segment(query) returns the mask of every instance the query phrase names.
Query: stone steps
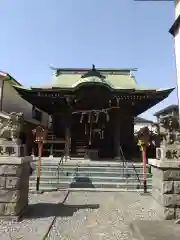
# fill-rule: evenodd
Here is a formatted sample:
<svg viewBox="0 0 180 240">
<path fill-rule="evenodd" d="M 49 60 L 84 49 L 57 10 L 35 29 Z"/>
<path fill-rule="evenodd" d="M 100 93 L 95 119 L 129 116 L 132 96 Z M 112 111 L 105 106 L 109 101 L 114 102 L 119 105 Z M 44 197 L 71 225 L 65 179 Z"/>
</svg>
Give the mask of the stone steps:
<svg viewBox="0 0 180 240">
<path fill-rule="evenodd" d="M 123 168 L 123 164 L 119 162 L 102 162 L 76 161 L 69 161 L 62 166 L 62 165 L 58 167 L 59 159 L 46 159 L 41 160 L 41 171 L 40 190 L 48 191 L 52 190 L 63 189 L 71 189 L 79 191 L 81 189 L 116 189 L 119 191 L 129 191 L 138 189 L 139 190 L 143 189 L 143 184 L 142 164 L 134 164 L 133 168 L 132 163 L 128 163 L 126 169 Z M 29 186 L 30 190 L 34 190 L 36 185 L 36 172 L 35 170 L 30 178 Z M 148 179 L 147 180 L 148 188 L 151 189 L 151 178 L 150 174 L 147 174 Z M 34 164 L 35 168 L 37 163 L 35 160 Z"/>
<path fill-rule="evenodd" d="M 95 176 L 97 177 L 91 176 L 92 177 L 82 176 L 60 176 L 59 179 L 60 182 L 63 181 L 75 182 L 73 181 L 84 182 L 82 181 L 87 182 L 87 181 L 96 182 L 107 182 L 107 181 L 111 183 L 112 182 L 118 183 L 127 182 L 139 182 L 136 176 L 128 178 L 124 177 L 103 177 Z M 58 180 L 58 176 L 54 176 L 48 177 L 50 176 L 41 175 L 41 180 L 49 182 Z M 36 176 L 31 176 L 30 179 L 32 181 L 36 180 Z M 152 183 L 151 178 L 149 178 L 147 179 L 148 183 Z M 141 183 L 143 179 L 141 177 Z"/>
<path fill-rule="evenodd" d="M 99 177 L 101 174 L 101 177 L 109 177 L 107 178 L 116 177 L 126 177 L 130 178 L 132 177 L 137 178 L 137 177 L 136 173 L 132 170 L 128 170 L 124 171 L 122 170 L 114 172 L 112 171 L 90 171 L 78 171 L 64 169 L 64 171 L 62 170 L 61 169 L 58 173 L 58 169 L 53 169 L 55 170 L 49 169 L 41 169 L 41 175 L 48 176 L 58 176 L 58 175 L 62 177 L 65 176 L 74 176 L 72 177 L 79 175 L 77 176 L 84 177 L 82 176 L 91 177 Z M 141 178 L 143 177 L 143 173 L 141 172 L 137 172 L 137 173 L 140 179 Z M 149 174 L 146 175 L 149 177 L 151 177 L 151 175 Z M 35 175 L 35 170 L 34 173 Z M 52 171 L 49 171 L 50 170 Z"/>
<path fill-rule="evenodd" d="M 66 162 L 64 162 L 64 165 L 69 166 L 95 166 L 102 166 L 113 167 L 122 166 L 123 164 L 123 162 L 119 160 L 113 161 L 115 160 L 109 159 L 111 160 L 107 159 L 102 161 L 95 161 L 88 159 L 79 158 L 75 157 L 71 157 L 71 160 L 69 160 Z M 51 165 L 57 164 L 60 162 L 61 158 L 59 157 L 53 157 L 55 158 L 48 157 L 44 157 L 41 159 L 41 163 L 44 165 L 48 164 Z M 132 164 L 137 167 L 142 167 L 142 163 L 140 162 L 133 162 L 127 161 L 127 165 L 130 166 L 132 166 Z M 37 158 L 35 158 L 34 160 L 35 164 L 37 162 Z"/>
<path fill-rule="evenodd" d="M 115 169 L 100 168 L 96 169 L 98 168 L 70 168 L 66 167 L 62 168 L 58 168 L 57 166 L 52 167 L 50 166 L 41 166 L 41 171 L 44 172 L 67 172 L 71 173 L 72 172 L 76 172 L 86 174 L 90 173 L 97 174 L 117 174 L 115 175 L 120 174 L 120 175 L 124 173 L 134 174 L 138 173 L 138 174 L 142 175 L 143 173 L 142 169 L 137 169 L 135 170 L 131 168 L 125 169 L 121 168 Z"/>
<path fill-rule="evenodd" d="M 143 188 L 135 189 L 131 189 L 123 188 L 125 189 L 120 188 L 122 189 L 114 188 L 80 188 L 76 187 L 78 188 L 65 188 L 66 191 L 77 192 L 81 192 L 81 191 L 85 192 L 89 191 L 87 192 L 128 192 L 126 191 L 131 192 L 142 192 L 144 191 Z M 48 192 L 55 191 L 61 191 L 61 190 L 63 191 L 64 189 L 58 189 L 57 187 L 47 186 L 45 187 L 47 188 L 44 188 L 40 187 L 40 191 Z M 30 192 L 32 192 L 36 191 L 36 189 L 34 185 L 32 188 L 31 186 Z M 148 190 L 149 191 L 151 191 L 150 187 Z"/>
<path fill-rule="evenodd" d="M 48 183 L 47 181 L 41 181 L 40 184 L 40 190 L 46 191 L 51 189 L 58 190 L 71 189 L 71 188 L 75 189 L 77 188 L 81 188 L 82 190 L 86 188 L 87 189 L 94 189 L 98 188 L 107 189 L 113 189 L 126 190 L 124 189 L 128 190 L 143 189 L 142 183 L 141 185 L 137 182 L 138 183 L 133 182 L 126 184 L 128 183 L 124 183 L 114 182 L 115 183 L 105 182 L 102 183 L 98 182 L 93 182 L 89 183 L 87 182 L 83 182 L 77 183 L 79 182 L 64 181 L 60 181 L 58 184 L 57 181 L 52 181 Z M 30 181 L 30 190 L 34 190 L 35 188 L 35 181 Z M 151 190 L 151 184 L 147 184 L 149 190 L 150 188 Z"/>
<path fill-rule="evenodd" d="M 131 167 L 133 166 L 128 166 L 127 168 L 119 165 L 120 166 L 103 166 L 105 165 L 96 166 L 90 165 L 92 166 L 85 166 L 79 165 L 81 166 L 69 165 L 61 165 L 58 167 L 58 163 L 42 163 L 41 165 L 41 169 L 46 170 L 57 170 L 58 168 L 60 169 L 66 169 L 68 171 L 73 171 L 77 169 L 79 169 L 79 171 L 85 171 L 90 172 L 88 171 L 99 172 L 116 172 L 125 171 L 127 169 L 129 171 L 138 172 L 142 172 L 142 166 L 137 166 Z M 35 165 L 36 167 L 36 164 Z"/>
</svg>

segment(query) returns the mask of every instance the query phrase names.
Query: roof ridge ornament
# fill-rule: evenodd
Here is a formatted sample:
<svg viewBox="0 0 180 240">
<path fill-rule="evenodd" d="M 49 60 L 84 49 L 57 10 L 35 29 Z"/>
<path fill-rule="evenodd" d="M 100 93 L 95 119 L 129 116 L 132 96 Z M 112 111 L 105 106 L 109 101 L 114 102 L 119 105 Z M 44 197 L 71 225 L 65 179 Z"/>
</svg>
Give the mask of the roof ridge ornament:
<svg viewBox="0 0 180 240">
<path fill-rule="evenodd" d="M 132 72 L 132 69 L 130 72 L 130 77 L 133 78 L 134 76 Z"/>
<path fill-rule="evenodd" d="M 97 70 L 94 64 L 92 64 L 92 69 L 87 72 L 80 77 L 82 78 L 93 77 L 97 77 L 101 79 L 102 81 L 107 77 L 103 75 L 100 73 L 101 72 Z"/>
<path fill-rule="evenodd" d="M 58 77 L 60 74 L 60 69 L 51 64 L 50 67 L 50 68 L 53 72 L 53 76 Z"/>
</svg>

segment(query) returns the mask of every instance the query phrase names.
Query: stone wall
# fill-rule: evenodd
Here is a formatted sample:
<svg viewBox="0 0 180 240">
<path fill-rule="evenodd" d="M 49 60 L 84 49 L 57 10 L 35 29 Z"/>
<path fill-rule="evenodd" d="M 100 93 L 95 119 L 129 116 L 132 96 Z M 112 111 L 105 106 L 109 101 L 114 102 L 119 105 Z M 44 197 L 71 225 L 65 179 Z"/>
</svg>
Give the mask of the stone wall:
<svg viewBox="0 0 180 240">
<path fill-rule="evenodd" d="M 22 157 L 24 158 L 16 157 L 0 157 L 0 218 L 3 219 L 18 219 L 24 209 L 27 207 L 28 203 L 29 180 L 30 171 L 30 167 L 29 162 L 33 159 L 30 157 Z"/>
<path fill-rule="evenodd" d="M 177 162 L 169 161 L 162 161 L 154 159 L 151 163 L 152 168 L 152 196 L 156 201 L 157 205 L 155 207 L 159 214 L 165 219 L 170 220 L 175 219 L 179 219 L 180 217 L 180 162 L 176 161 Z"/>
</svg>

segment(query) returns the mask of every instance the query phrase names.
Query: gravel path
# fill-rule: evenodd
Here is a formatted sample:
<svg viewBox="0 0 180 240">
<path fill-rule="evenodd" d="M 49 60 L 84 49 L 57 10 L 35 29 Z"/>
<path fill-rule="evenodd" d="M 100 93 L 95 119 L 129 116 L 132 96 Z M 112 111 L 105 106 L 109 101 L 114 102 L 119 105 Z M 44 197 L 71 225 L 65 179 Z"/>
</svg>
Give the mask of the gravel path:
<svg viewBox="0 0 180 240">
<path fill-rule="evenodd" d="M 30 194 L 29 198 L 30 200 L 30 205 L 27 214 L 23 221 L 19 223 L 7 222 L 0 222 L 0 240 L 42 240 L 48 231 L 52 223 L 53 224 L 46 240 L 114 240 L 118 239 L 123 240 L 133 240 L 128 225 L 129 222 L 136 219 L 145 220 L 156 220 L 158 219 L 153 209 L 153 202 L 150 196 L 142 196 L 138 193 L 100 192 L 70 192 L 67 196 L 67 192 L 53 192 L 51 193 L 47 193 L 40 195 Z"/>
<path fill-rule="evenodd" d="M 20 222 L 19 223 L 13 222 L 0 221 L 0 240 L 42 240 L 49 228 L 49 227 L 54 219 L 54 214 L 56 211 L 57 203 L 62 202 L 66 196 L 66 192 L 61 192 L 59 193 L 55 193 L 39 195 L 31 194 L 29 196 L 29 204 L 30 204 L 25 218 Z"/>
<path fill-rule="evenodd" d="M 118 239 L 123 240 L 131 240 L 132 238 L 128 225 L 129 222 L 136 219 L 143 220 L 157 220 L 158 218 L 153 210 L 153 202 L 150 196 L 142 196 L 138 193 L 123 193 L 115 192 L 117 193 L 81 192 L 71 192 L 68 197 L 64 205 L 59 208 L 59 213 L 57 213 L 57 218 L 46 240 L 101 240 L 114 240 Z"/>
</svg>

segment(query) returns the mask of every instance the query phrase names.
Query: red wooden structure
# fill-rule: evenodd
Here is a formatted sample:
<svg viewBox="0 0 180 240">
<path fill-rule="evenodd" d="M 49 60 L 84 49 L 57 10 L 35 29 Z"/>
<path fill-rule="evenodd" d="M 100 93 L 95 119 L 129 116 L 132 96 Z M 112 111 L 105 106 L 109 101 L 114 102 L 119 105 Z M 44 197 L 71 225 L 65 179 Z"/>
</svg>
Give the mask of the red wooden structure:
<svg viewBox="0 0 180 240">
<path fill-rule="evenodd" d="M 43 149 L 43 145 L 46 138 L 47 132 L 42 126 L 38 126 L 32 131 L 33 137 L 33 146 L 32 153 L 34 156 L 34 152 L 35 144 L 39 145 L 38 146 L 38 156 L 37 173 L 36 190 L 37 191 L 39 191 L 40 177 L 41 160 L 42 153 Z"/>
</svg>

